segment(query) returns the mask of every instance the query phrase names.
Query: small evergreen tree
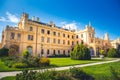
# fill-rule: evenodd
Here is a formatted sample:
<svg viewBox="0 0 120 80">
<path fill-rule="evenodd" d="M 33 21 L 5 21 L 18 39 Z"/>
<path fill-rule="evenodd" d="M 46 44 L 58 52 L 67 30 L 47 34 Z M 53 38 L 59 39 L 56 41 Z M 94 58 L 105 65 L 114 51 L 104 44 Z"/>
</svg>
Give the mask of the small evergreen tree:
<svg viewBox="0 0 120 80">
<path fill-rule="evenodd" d="M 119 57 L 119 53 L 118 53 L 117 49 L 112 48 L 108 51 L 107 56 L 110 57 Z"/>
<path fill-rule="evenodd" d="M 8 56 L 8 53 L 9 49 L 3 47 L 3 48 L 0 49 L 0 57 L 7 56 Z"/>
<path fill-rule="evenodd" d="M 70 57 L 71 55 L 71 59 L 78 60 L 90 60 L 91 58 L 90 51 L 85 45 L 81 44 L 80 45 L 76 45 L 73 51 L 72 50 Z"/>
</svg>

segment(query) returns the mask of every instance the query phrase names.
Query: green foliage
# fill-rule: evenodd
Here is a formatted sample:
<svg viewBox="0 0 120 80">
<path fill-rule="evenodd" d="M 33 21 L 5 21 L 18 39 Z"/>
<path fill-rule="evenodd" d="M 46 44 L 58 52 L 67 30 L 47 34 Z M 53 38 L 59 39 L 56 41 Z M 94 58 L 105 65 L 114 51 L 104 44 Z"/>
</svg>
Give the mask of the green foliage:
<svg viewBox="0 0 120 80">
<path fill-rule="evenodd" d="M 105 51 L 101 49 L 100 52 L 100 54 L 104 55 L 105 53 Z"/>
<path fill-rule="evenodd" d="M 40 62 L 40 65 L 45 66 L 49 66 L 50 64 L 50 60 L 47 58 L 41 58 L 39 62 Z"/>
<path fill-rule="evenodd" d="M 107 54 L 108 57 L 120 57 L 118 52 L 117 49 L 112 48 L 110 49 L 109 50 Z"/>
<path fill-rule="evenodd" d="M 20 63 L 15 63 L 11 66 L 14 68 L 26 68 L 27 66 L 27 64 L 23 63 L 18 62 Z"/>
<path fill-rule="evenodd" d="M 29 71 L 26 70 L 21 73 L 16 75 L 16 80 L 95 80 L 93 78 L 81 70 L 77 68 L 71 68 L 70 71 L 66 71 L 65 73 L 65 71 L 59 72 L 52 70 L 53 71 L 44 70 L 39 72 Z"/>
<path fill-rule="evenodd" d="M 28 50 L 24 50 L 22 54 L 23 56 L 23 58 L 28 58 L 30 55 Z"/>
<path fill-rule="evenodd" d="M 40 57 L 36 57 L 30 56 L 26 58 L 24 58 L 26 57 L 22 58 L 22 63 L 24 63 L 28 65 L 28 67 L 40 67 L 40 62 L 39 64 Z"/>
<path fill-rule="evenodd" d="M 4 47 L 0 49 L 0 57 L 7 56 L 8 56 L 8 52 L 10 50 Z"/>
<path fill-rule="evenodd" d="M 85 73 L 82 69 L 78 68 L 74 68 L 76 67 L 72 68 L 71 67 L 70 71 L 73 77 L 81 80 L 93 80 L 93 78 L 89 75 Z"/>
<path fill-rule="evenodd" d="M 70 59 L 79 60 L 90 60 L 91 58 L 90 51 L 85 45 L 81 44 L 80 45 L 76 45 L 74 49 L 71 53 L 70 57 L 72 58 Z"/>
</svg>

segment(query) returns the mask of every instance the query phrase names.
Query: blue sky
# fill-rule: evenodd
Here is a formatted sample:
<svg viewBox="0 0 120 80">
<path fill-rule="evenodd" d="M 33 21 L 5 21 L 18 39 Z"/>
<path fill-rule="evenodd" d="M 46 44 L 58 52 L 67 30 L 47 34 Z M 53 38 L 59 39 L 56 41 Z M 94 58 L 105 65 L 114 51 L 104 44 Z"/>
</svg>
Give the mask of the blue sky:
<svg viewBox="0 0 120 80">
<path fill-rule="evenodd" d="M 40 21 L 47 23 L 52 20 L 55 24 L 61 27 L 64 25 L 62 24 L 71 25 L 73 26 L 73 28 L 78 27 L 79 30 L 84 28 L 85 25 L 89 23 L 89 21 L 90 21 L 95 29 L 96 33 L 96 37 L 103 37 L 103 34 L 107 32 L 108 32 L 111 39 L 112 40 L 118 38 L 116 37 L 120 37 L 120 0 L 0 0 L 1 5 L 0 6 L 0 34 L 5 26 L 7 25 L 11 25 L 12 26 L 17 25 L 18 22 L 22 13 L 23 12 L 24 12 L 28 13 L 30 18 L 33 16 L 41 18 L 40 19 Z"/>
</svg>

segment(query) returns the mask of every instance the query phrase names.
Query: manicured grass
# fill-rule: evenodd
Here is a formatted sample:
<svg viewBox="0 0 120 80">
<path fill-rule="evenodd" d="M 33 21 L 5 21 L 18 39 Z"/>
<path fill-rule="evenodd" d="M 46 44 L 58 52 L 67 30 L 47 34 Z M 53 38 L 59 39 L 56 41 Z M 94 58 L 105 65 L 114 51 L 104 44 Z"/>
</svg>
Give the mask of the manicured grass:
<svg viewBox="0 0 120 80">
<path fill-rule="evenodd" d="M 119 76 L 120 79 L 120 61 L 118 62 L 110 63 L 98 65 L 86 67 L 82 68 L 85 72 L 91 75 L 96 79 L 94 80 L 115 80 L 110 70 L 111 65 L 115 70 Z"/>
<path fill-rule="evenodd" d="M 104 61 L 111 60 L 111 58 L 100 59 L 96 59 L 86 60 L 72 60 L 69 58 L 48 58 L 50 59 L 50 63 L 51 65 L 60 66 L 58 67 L 63 66 L 68 66 L 73 65 L 84 64 L 96 62 Z"/>
<path fill-rule="evenodd" d="M 15 80 L 17 79 L 13 76 L 8 76 L 10 77 L 5 77 L 0 80 Z"/>
<path fill-rule="evenodd" d="M 20 69 L 14 68 L 10 68 L 4 64 L 5 63 L 1 61 L 1 58 L 0 61 L 0 71 L 9 71 L 18 70 Z"/>
</svg>

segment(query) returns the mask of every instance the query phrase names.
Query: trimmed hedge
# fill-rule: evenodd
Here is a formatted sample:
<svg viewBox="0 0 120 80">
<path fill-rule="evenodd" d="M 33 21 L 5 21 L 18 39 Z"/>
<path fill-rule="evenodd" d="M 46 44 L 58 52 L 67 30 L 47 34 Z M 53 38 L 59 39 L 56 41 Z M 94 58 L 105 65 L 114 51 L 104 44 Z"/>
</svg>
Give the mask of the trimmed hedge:
<svg viewBox="0 0 120 80">
<path fill-rule="evenodd" d="M 17 68 L 26 68 L 27 66 L 27 64 L 19 62 L 20 63 L 16 63 L 12 65 L 12 67 Z"/>
</svg>

